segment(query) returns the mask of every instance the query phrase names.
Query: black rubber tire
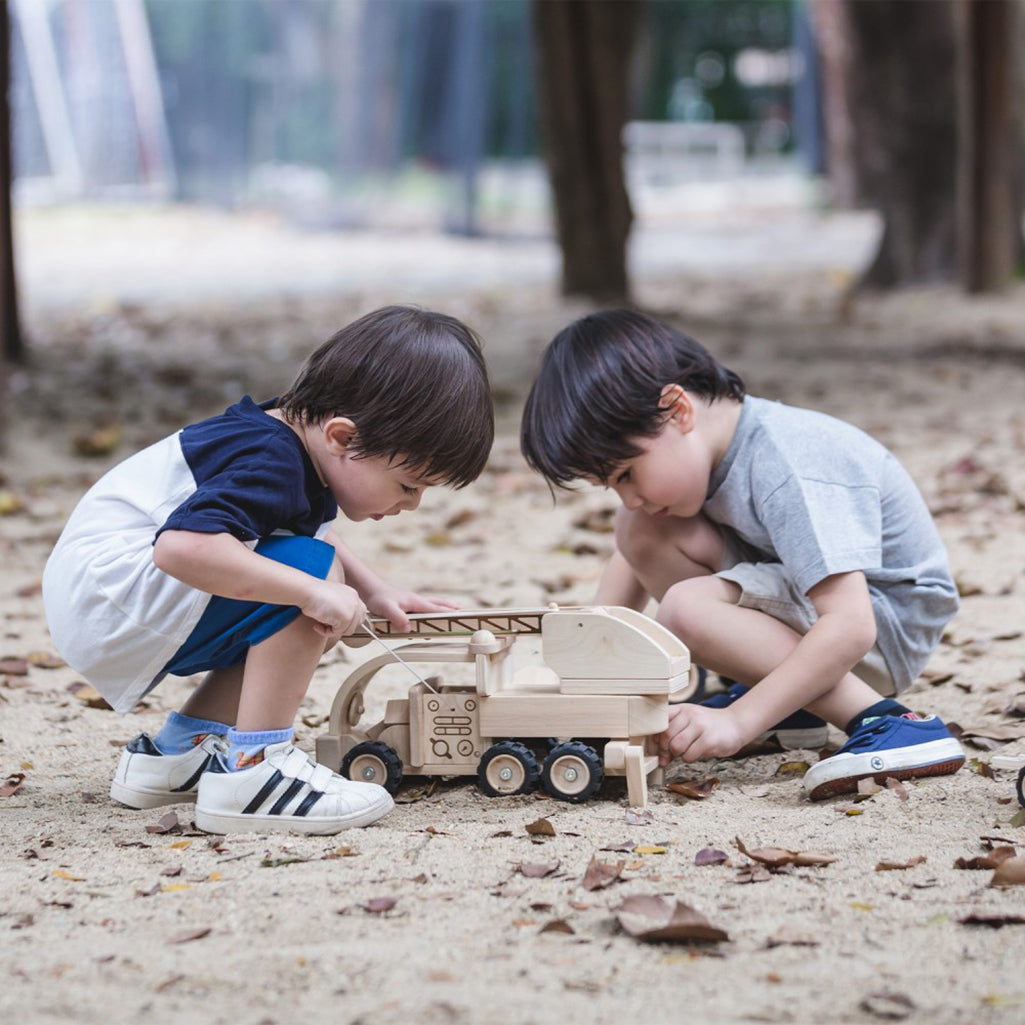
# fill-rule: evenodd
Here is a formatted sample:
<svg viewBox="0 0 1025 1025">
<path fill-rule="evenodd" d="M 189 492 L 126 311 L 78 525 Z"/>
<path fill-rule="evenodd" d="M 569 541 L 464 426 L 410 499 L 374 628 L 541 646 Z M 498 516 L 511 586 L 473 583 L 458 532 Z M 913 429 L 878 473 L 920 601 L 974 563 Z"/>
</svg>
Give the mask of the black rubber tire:
<svg viewBox="0 0 1025 1025">
<path fill-rule="evenodd" d="M 483 755 L 478 766 L 477 778 L 479 787 L 489 797 L 501 797 L 532 792 L 538 784 L 540 771 L 536 755 L 525 745 L 515 741 L 499 741 L 491 746 Z M 495 779 L 495 771 L 500 766 L 513 772 L 508 789 L 504 788 L 501 783 Z"/>
<path fill-rule="evenodd" d="M 340 775 L 363 782 L 373 782 L 383 786 L 393 795 L 397 792 L 403 780 L 402 763 L 394 749 L 382 742 L 368 741 L 356 745 L 343 758 L 340 769 Z M 358 765 L 356 776 L 352 771 L 353 763 L 364 762 L 364 771 L 359 771 Z M 373 769 L 372 777 L 365 773 Z"/>
<path fill-rule="evenodd" d="M 541 779 L 544 790 L 553 798 L 572 803 L 583 803 L 597 792 L 603 782 L 604 774 L 602 759 L 594 748 L 579 741 L 570 741 L 558 745 L 547 755 L 543 765 Z"/>
</svg>

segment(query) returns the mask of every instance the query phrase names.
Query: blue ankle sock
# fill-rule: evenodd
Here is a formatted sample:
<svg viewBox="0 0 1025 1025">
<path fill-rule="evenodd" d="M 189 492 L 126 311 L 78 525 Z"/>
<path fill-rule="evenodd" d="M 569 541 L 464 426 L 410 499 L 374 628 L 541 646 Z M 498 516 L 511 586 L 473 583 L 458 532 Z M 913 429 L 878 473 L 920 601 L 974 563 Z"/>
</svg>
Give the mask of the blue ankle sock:
<svg viewBox="0 0 1025 1025">
<path fill-rule="evenodd" d="M 196 718 L 173 710 L 161 730 L 153 739 L 153 743 L 162 754 L 177 755 L 185 753 L 201 742 L 209 734 L 222 737 L 228 733 L 229 725 L 215 721 Z"/>
<path fill-rule="evenodd" d="M 294 734 L 294 729 L 287 729 L 240 732 L 233 727 L 227 732 L 228 750 L 225 760 L 231 771 L 237 771 L 255 766 L 263 760 L 263 753 L 266 746 L 291 740 Z"/>
<path fill-rule="evenodd" d="M 887 698 L 881 700 L 870 706 L 851 719 L 845 730 L 849 737 L 859 726 L 864 720 L 888 715 L 899 716 L 909 713 L 911 710 L 893 699 Z"/>
</svg>

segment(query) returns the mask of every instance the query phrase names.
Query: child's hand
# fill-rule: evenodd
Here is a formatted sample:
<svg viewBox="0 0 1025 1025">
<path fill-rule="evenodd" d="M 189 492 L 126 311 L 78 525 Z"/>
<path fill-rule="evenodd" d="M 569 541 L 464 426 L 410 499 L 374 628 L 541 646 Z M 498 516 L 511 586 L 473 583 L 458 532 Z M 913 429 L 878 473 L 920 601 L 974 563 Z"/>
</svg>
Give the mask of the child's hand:
<svg viewBox="0 0 1025 1025">
<path fill-rule="evenodd" d="M 747 742 L 736 725 L 730 709 L 709 708 L 696 704 L 685 703 L 671 706 L 669 712 L 670 721 L 666 731 L 657 738 L 660 765 L 664 766 L 675 757 L 680 757 L 688 763 L 707 756 L 725 757 L 735 753 Z"/>
<path fill-rule="evenodd" d="M 388 619 L 398 631 L 406 631 L 409 626 L 408 612 L 444 612 L 455 611 L 460 607 L 458 603 L 446 598 L 434 596 L 425 596 L 386 585 L 373 593 L 368 595 L 366 601 L 368 608 L 373 615 Z"/>
<path fill-rule="evenodd" d="M 306 602 L 300 607 L 303 614 L 314 621 L 316 632 L 333 639 L 357 633 L 367 614 L 367 607 L 355 589 L 342 583 L 330 580 L 316 580 L 312 593 Z"/>
</svg>

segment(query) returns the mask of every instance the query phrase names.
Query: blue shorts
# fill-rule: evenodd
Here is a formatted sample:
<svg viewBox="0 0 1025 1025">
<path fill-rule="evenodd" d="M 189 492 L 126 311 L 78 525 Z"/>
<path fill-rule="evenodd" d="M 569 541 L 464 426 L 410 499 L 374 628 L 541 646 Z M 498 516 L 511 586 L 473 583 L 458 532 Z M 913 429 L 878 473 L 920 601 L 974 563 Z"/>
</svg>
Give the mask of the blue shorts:
<svg viewBox="0 0 1025 1025">
<path fill-rule="evenodd" d="M 214 595 L 210 600 L 202 616 L 188 638 L 164 667 L 161 672 L 181 676 L 244 664 L 250 647 L 277 633 L 301 615 L 298 607 L 237 600 Z M 282 535 L 263 539 L 254 547 L 257 553 L 278 562 L 298 569 L 320 579 L 327 579 L 335 554 L 335 548 L 324 541 L 304 536 Z"/>
</svg>

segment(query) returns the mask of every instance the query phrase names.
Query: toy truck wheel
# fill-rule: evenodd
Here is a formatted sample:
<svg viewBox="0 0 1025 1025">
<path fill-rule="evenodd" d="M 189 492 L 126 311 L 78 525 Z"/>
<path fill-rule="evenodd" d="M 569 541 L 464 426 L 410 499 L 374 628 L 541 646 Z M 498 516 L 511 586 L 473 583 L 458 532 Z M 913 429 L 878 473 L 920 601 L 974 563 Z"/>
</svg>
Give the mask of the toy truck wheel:
<svg viewBox="0 0 1025 1025">
<path fill-rule="evenodd" d="M 574 803 L 586 802 L 599 788 L 605 775 L 601 759 L 595 749 L 579 741 L 570 741 L 555 746 L 545 759 L 542 771 L 542 784 L 545 791 L 556 799 Z"/>
<path fill-rule="evenodd" d="M 513 741 L 501 741 L 491 746 L 481 759 L 478 769 L 478 782 L 482 791 L 489 796 L 497 797 L 530 792 L 536 787 L 539 775 L 538 763 L 532 751 L 524 745 Z"/>
<path fill-rule="evenodd" d="M 396 793 L 402 781 L 402 763 L 395 751 L 385 743 L 370 741 L 356 745 L 344 757 L 341 765 L 340 774 L 352 780 L 375 783 L 385 787 L 392 794 Z"/>
</svg>

